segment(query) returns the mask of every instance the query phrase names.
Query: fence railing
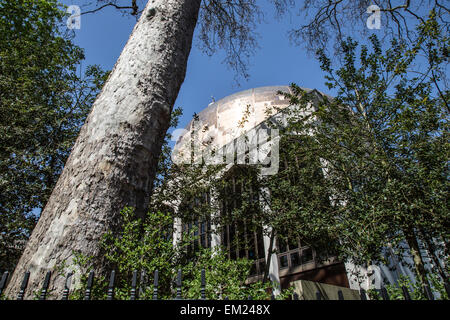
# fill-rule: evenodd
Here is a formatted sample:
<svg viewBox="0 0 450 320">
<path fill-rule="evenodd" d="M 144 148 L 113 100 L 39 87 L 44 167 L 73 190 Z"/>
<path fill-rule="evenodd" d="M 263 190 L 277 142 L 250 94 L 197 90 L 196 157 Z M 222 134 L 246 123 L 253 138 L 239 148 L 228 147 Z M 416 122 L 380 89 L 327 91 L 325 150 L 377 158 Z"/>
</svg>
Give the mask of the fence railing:
<svg viewBox="0 0 450 320">
<path fill-rule="evenodd" d="M 133 270 L 129 300 L 135 300 L 139 298 L 138 286 L 139 282 L 145 285 L 143 275 L 138 282 L 138 270 Z M 89 274 L 84 292 L 84 300 L 91 300 L 95 278 L 95 274 L 92 270 Z M 107 300 L 114 300 L 116 275 L 114 270 L 110 273 L 107 291 Z M 48 271 L 45 277 L 39 296 L 39 300 L 46 300 L 47 298 L 50 281 L 52 276 L 52 272 Z M 16 300 L 23 300 L 26 292 L 30 276 L 30 272 L 25 272 L 22 281 L 19 292 L 17 293 Z M 182 300 L 182 274 L 181 269 L 177 271 L 176 284 L 176 295 L 175 300 Z M 73 273 L 69 273 L 66 278 L 61 300 L 69 300 L 70 294 L 70 286 Z M 155 269 L 153 280 L 153 287 L 152 300 L 158 300 L 159 272 Z M 201 269 L 201 282 L 200 295 L 199 299 L 206 300 L 206 288 L 205 269 Z M 4 272 L 0 281 L 0 297 L 8 284 L 9 272 Z M 407 287 L 401 285 L 401 288 L 404 300 L 411 300 L 411 296 Z M 390 300 L 388 292 L 383 285 L 379 291 L 383 300 Z M 434 297 L 429 287 L 425 285 L 424 289 L 425 295 L 428 300 L 434 300 Z M 367 292 L 362 288 L 359 292 L 360 300 L 368 300 Z M 326 300 L 320 291 L 316 291 L 316 300 Z M 448 283 L 443 284 L 447 294 L 450 298 L 450 287 Z M 338 300 L 345 300 L 342 290 L 338 290 Z M 295 291 L 292 296 L 292 300 L 299 300 L 299 296 Z M 272 294 L 270 299 L 275 300 L 275 296 Z M 253 300 L 252 296 L 248 296 L 248 300 Z M 227 295 L 222 299 L 228 300 Z"/>
</svg>

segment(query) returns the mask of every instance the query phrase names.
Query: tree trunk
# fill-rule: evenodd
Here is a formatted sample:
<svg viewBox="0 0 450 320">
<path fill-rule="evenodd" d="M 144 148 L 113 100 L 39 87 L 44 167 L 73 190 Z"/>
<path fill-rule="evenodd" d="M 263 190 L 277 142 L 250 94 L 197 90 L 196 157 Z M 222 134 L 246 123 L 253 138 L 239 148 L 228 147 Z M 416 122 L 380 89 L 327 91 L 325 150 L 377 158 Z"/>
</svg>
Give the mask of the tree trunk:
<svg viewBox="0 0 450 320">
<path fill-rule="evenodd" d="M 102 91 L 97 98 L 68 159 L 64 169 L 32 234 L 5 293 L 12 298 L 17 295 L 24 272 L 31 271 L 29 284 L 25 298 L 29 298 L 41 287 L 47 270 L 54 270 L 64 262 L 71 265 L 74 251 L 93 257 L 93 267 L 97 274 L 104 272 L 101 250 L 98 245 L 104 233 L 115 228 L 120 220 L 120 210 L 126 206 L 135 207 L 138 215 L 142 216 L 146 212 L 157 163 L 164 135 L 169 125 L 170 115 L 184 77 L 201 0 L 153 0 L 148 2 Z M 60 297 L 63 290 L 64 277 L 54 274 L 50 288 L 55 298 Z"/>
</svg>

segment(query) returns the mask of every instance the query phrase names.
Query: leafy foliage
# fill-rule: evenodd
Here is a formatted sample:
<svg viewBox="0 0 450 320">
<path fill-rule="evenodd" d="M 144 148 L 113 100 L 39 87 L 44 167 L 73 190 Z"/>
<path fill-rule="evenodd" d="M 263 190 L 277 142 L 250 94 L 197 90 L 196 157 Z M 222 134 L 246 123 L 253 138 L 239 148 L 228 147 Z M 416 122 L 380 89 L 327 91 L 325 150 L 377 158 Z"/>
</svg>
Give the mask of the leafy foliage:
<svg viewBox="0 0 450 320">
<path fill-rule="evenodd" d="M 390 300 L 405 300 L 402 287 L 406 288 L 412 300 L 427 300 L 423 290 L 420 282 L 414 282 L 410 279 L 402 275 L 396 284 L 390 284 L 385 286 L 388 295 Z M 442 281 L 435 275 L 432 274 L 428 276 L 428 279 L 431 284 L 431 292 L 434 293 L 435 297 L 442 300 L 448 300 L 448 296 L 443 285 Z M 381 299 L 381 295 L 375 290 L 371 290 L 369 293 L 371 299 Z"/>
<path fill-rule="evenodd" d="M 173 218 L 172 214 L 159 212 L 149 213 L 144 221 L 135 218 L 133 209 L 125 208 L 122 212 L 123 221 L 121 230 L 115 234 L 110 233 L 106 234 L 102 246 L 105 251 L 105 260 L 112 269 L 116 270 L 116 280 L 115 299 L 129 299 L 131 288 L 131 281 L 133 270 L 144 272 L 147 276 L 140 288 L 141 292 L 139 299 L 152 299 L 153 292 L 152 279 L 155 270 L 159 271 L 158 299 L 172 299 L 175 295 L 175 280 L 178 269 L 182 270 L 183 279 L 182 295 L 184 299 L 200 299 L 201 280 L 200 276 L 202 267 L 206 270 L 206 299 L 226 298 L 233 299 L 245 299 L 251 296 L 255 299 L 270 299 L 269 284 L 259 282 L 248 284 L 247 280 L 250 271 L 251 261 L 243 259 L 237 260 L 229 260 L 222 249 L 204 249 L 193 254 L 188 254 L 186 248 L 194 238 L 193 233 L 183 235 L 181 241 L 174 246 L 171 238 L 172 232 Z M 71 296 L 72 299 L 82 299 L 91 267 L 90 258 L 77 254 L 74 259 L 72 265 L 69 269 L 77 274 L 80 278 L 77 288 Z M 92 292 L 92 299 L 106 299 L 107 287 L 107 277 L 103 276 L 96 279 Z M 287 297 L 291 291 L 286 291 L 282 297 Z M 68 271 L 66 266 L 62 266 L 63 270 Z"/>
<path fill-rule="evenodd" d="M 449 212 L 447 203 L 448 189 L 448 90 L 441 90 L 441 79 L 435 75 L 445 73 L 446 58 L 441 48 L 448 45 L 449 39 L 441 30 L 432 11 L 428 20 L 418 28 L 418 36 L 412 49 L 394 39 L 384 54 L 377 36 L 370 36 L 372 47 L 361 46 L 359 57 L 357 53 L 358 44 L 350 39 L 342 42 L 343 60 L 342 65 L 337 71 L 332 68 L 331 61 L 322 50 L 317 51 L 323 70 L 327 72 L 328 87 L 339 90 L 336 99 L 322 98 L 317 108 L 312 109 L 309 104 L 315 97 L 295 85 L 291 86 L 295 94 L 286 94 L 291 100 L 291 104 L 299 106 L 290 124 L 293 131 L 299 133 L 299 151 L 320 160 L 325 180 L 310 187 L 330 196 L 331 206 L 319 208 L 314 201 L 306 201 L 300 211 L 318 212 L 310 217 L 309 224 L 317 224 L 327 233 L 339 239 L 336 249 L 342 259 L 351 258 L 362 264 L 379 261 L 385 262 L 383 247 L 392 245 L 400 257 L 411 256 L 420 282 L 425 283 L 427 271 L 424 267 L 424 258 L 432 258 L 437 272 L 447 282 L 447 273 L 438 260 L 448 261 L 448 238 Z M 410 65 L 427 62 L 427 69 L 418 75 L 409 72 Z M 404 251 L 406 242 L 409 253 Z M 427 58 L 424 62 L 421 55 Z"/>
<path fill-rule="evenodd" d="M 201 249 L 197 254 L 197 258 L 188 265 L 189 279 L 185 281 L 185 297 L 189 299 L 196 299 L 200 297 L 201 281 L 201 273 L 198 272 L 199 268 L 205 268 L 205 279 L 206 285 L 205 289 L 206 299 L 227 298 L 233 300 L 244 300 L 250 298 L 260 300 L 269 299 L 273 284 L 266 282 L 264 283 L 259 281 L 252 283 L 247 283 L 250 272 L 252 261 L 245 259 L 230 260 L 224 248 L 218 247 L 214 249 Z M 292 289 L 288 289 L 283 291 L 281 295 L 277 296 L 277 299 L 286 299 L 292 295 Z"/>
<path fill-rule="evenodd" d="M 170 167 L 172 180 L 164 194 L 172 195 L 171 202 L 176 204 L 176 199 L 193 199 L 207 190 L 218 193 L 220 200 L 236 202 L 230 216 L 213 214 L 221 210 L 220 201 L 191 206 L 177 214 L 200 218 L 212 217 L 212 222 L 220 228 L 231 221 L 245 221 L 246 225 L 254 227 L 271 226 L 263 231 L 271 238 L 300 238 L 302 242 L 313 245 L 326 261 L 331 254 L 343 261 L 350 259 L 361 265 L 387 262 L 386 247 L 391 246 L 399 259 L 412 258 L 419 283 L 430 281 L 427 275 L 433 274 L 448 282 L 448 239 L 449 213 L 447 201 L 448 193 L 448 103 L 449 91 L 441 87 L 445 85 L 446 55 L 444 48 L 449 45 L 449 38 L 443 31 L 432 11 L 429 19 L 418 27 L 414 48 L 394 39 L 385 51 L 376 35 L 370 37 L 370 46 L 360 46 L 350 38 L 340 44 L 344 57 L 336 70 L 323 50 L 316 52 L 322 68 L 327 74 L 327 85 L 338 92 L 334 99 L 314 91 L 306 92 L 295 84 L 291 86 L 292 93 L 281 93 L 291 100 L 291 107 L 278 110 L 277 116 L 271 117 L 267 124 L 280 130 L 280 172 L 273 176 L 260 177 L 247 166 L 234 166 L 233 171 L 224 175 L 224 166 L 211 166 L 203 164 Z M 426 65 L 421 73 L 409 72 L 414 64 Z M 231 191 L 232 183 L 242 186 L 239 197 Z M 427 258 L 432 261 L 432 270 L 425 269 L 424 262 Z M 257 186 L 252 190 L 267 190 L 259 193 L 257 202 L 250 186 Z M 234 177 L 233 183 L 226 177 L 230 175 Z M 276 252 L 276 245 L 270 249 Z"/>
</svg>

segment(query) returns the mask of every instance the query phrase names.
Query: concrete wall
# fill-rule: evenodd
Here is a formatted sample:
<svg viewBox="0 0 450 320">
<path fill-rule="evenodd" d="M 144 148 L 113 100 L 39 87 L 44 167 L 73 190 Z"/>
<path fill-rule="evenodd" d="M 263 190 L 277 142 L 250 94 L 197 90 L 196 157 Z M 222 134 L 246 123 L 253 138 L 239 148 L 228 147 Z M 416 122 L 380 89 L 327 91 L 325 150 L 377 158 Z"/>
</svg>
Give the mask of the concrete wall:
<svg viewBox="0 0 450 320">
<path fill-rule="evenodd" d="M 343 294 L 344 300 L 361 300 L 360 296 L 359 291 L 343 287 L 327 284 L 304 280 L 298 280 L 291 283 L 291 286 L 294 287 L 294 291 L 299 295 L 299 300 L 316 300 L 316 292 L 320 292 L 323 300 L 339 300 L 338 295 L 338 291 L 341 290 Z"/>
</svg>

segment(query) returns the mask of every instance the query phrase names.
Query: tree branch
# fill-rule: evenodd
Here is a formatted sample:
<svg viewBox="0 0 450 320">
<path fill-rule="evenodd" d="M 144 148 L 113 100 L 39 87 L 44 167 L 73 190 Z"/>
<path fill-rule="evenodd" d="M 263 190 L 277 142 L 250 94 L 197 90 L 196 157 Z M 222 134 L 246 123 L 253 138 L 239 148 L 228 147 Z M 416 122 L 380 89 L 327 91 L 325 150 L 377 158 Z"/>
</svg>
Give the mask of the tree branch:
<svg viewBox="0 0 450 320">
<path fill-rule="evenodd" d="M 132 15 L 136 16 L 138 13 L 138 7 L 136 1 L 137 0 L 132 0 L 132 2 L 131 6 L 120 6 L 116 4 L 111 2 L 103 5 L 95 9 L 87 11 L 81 13 L 81 15 L 93 13 L 95 13 L 107 7 L 113 7 L 119 10 L 130 9 L 132 10 L 131 16 Z"/>
</svg>

